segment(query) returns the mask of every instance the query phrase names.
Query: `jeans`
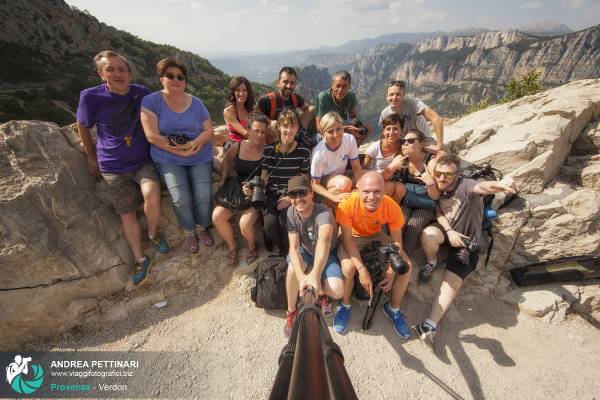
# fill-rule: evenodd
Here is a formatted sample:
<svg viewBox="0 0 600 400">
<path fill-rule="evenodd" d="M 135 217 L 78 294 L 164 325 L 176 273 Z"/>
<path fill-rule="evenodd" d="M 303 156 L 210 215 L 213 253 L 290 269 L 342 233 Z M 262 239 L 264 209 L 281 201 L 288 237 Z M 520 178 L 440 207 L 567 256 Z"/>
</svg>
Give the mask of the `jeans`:
<svg viewBox="0 0 600 400">
<path fill-rule="evenodd" d="M 195 231 L 196 224 L 207 228 L 211 222 L 212 194 L 212 162 L 208 163 L 186 166 L 171 164 L 156 163 L 156 166 L 162 179 L 165 183 L 172 198 L 172 202 L 180 225 L 185 231 Z"/>
</svg>

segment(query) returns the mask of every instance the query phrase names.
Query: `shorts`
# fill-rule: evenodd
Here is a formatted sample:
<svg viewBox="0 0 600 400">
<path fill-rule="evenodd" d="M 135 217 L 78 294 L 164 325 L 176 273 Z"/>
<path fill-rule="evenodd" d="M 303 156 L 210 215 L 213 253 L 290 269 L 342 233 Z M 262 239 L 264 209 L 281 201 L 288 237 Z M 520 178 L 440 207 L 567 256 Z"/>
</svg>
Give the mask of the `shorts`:
<svg viewBox="0 0 600 400">
<path fill-rule="evenodd" d="M 382 232 L 380 232 L 372 236 L 366 237 L 353 236 L 353 240 L 357 247 L 359 252 L 366 247 L 370 246 L 373 241 L 379 241 L 382 245 L 386 245 L 392 242 L 391 237 Z M 350 258 L 343 245 L 344 244 L 340 244 L 337 254 L 340 261 Z"/>
<path fill-rule="evenodd" d="M 324 281 L 330 278 L 336 278 L 343 279 L 340 264 L 338 258 L 335 254 L 329 254 L 327 259 L 321 276 L 321 280 Z M 308 273 L 312 270 L 314 263 L 314 256 L 309 253 L 300 245 L 300 254 L 303 260 L 306 264 L 307 268 L 304 272 Z M 288 254 L 287 258 L 287 262 L 290 263 L 290 259 Z"/>
<path fill-rule="evenodd" d="M 460 249 L 454 247 L 449 244 L 449 240 L 446 231 L 440 224 L 436 222 L 428 226 L 433 226 L 439 229 L 444 235 L 444 244 L 448 244 L 449 248 L 448 256 L 446 260 L 446 269 L 458 276 L 464 281 L 468 275 L 469 275 L 476 269 L 479 259 L 480 252 L 478 251 L 471 252 L 469 256 L 469 261 L 467 265 L 461 263 L 457 258 L 457 254 Z"/>
<path fill-rule="evenodd" d="M 107 172 L 103 172 L 102 175 L 107 185 L 107 192 L 112 203 L 118 215 L 125 214 L 137 210 L 143 202 L 143 198 L 140 188 L 141 184 L 147 181 L 160 182 L 159 177 L 152 162 L 147 162 L 135 171 L 120 174 Z"/>
</svg>

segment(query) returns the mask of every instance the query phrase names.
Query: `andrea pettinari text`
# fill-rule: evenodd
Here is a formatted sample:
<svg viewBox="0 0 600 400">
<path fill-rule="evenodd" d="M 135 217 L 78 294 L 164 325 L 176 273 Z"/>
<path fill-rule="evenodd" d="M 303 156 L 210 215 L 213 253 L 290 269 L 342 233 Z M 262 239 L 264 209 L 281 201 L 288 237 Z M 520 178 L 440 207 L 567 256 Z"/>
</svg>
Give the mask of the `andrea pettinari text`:
<svg viewBox="0 0 600 400">
<path fill-rule="evenodd" d="M 84 398 L 107 397 L 128 397 L 150 395 L 144 391 L 151 390 L 144 366 L 155 365 L 156 360 L 167 356 L 173 358 L 172 354 L 166 355 L 150 352 L 127 353 L 111 352 L 71 352 L 15 353 L 5 352 L 0 354 L 0 361 L 6 370 L 6 377 L 0 386 L 0 398 L 18 398 L 33 395 L 40 398 L 64 398 L 75 397 Z"/>
</svg>

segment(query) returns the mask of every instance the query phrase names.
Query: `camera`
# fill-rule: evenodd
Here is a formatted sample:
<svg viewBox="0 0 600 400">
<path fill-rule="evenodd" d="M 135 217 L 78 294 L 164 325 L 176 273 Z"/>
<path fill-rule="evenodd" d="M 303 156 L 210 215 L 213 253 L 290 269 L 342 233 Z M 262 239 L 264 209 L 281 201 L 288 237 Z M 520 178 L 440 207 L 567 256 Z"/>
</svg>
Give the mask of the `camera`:
<svg viewBox="0 0 600 400">
<path fill-rule="evenodd" d="M 378 285 L 384 280 L 386 268 L 389 264 L 396 274 L 401 275 L 406 274 L 409 270 L 409 266 L 401 257 L 399 253 L 399 248 L 393 244 L 382 246 L 380 241 L 373 241 L 370 248 L 366 247 L 361 252 L 361 257 L 371 276 L 374 287 L 373 297 L 369 298 L 367 294 L 366 299 L 370 299 L 361 325 L 363 330 L 367 330 L 371 327 L 375 311 L 384 290 Z M 355 291 L 359 290 L 363 287 L 359 284 L 355 286 Z M 361 297 L 357 296 L 360 300 L 364 293 L 364 288 L 363 293 Z"/>
<path fill-rule="evenodd" d="M 350 122 L 350 126 L 351 125 L 359 130 L 360 135 L 363 136 L 367 134 L 368 132 L 368 128 L 365 126 L 363 124 L 357 117 L 353 117 Z"/>
<path fill-rule="evenodd" d="M 167 136 L 170 145 L 174 146 L 177 145 L 181 145 L 185 144 L 190 140 L 187 135 L 183 134 L 184 133 L 181 133 L 177 134 L 172 134 Z"/>
<path fill-rule="evenodd" d="M 479 251 L 479 243 L 473 240 L 466 238 L 462 240 L 466 247 L 461 247 L 457 250 L 456 257 L 459 262 L 464 265 L 468 265 L 470 260 L 470 256 L 471 252 Z"/>
<path fill-rule="evenodd" d="M 257 175 L 250 179 L 247 183 L 250 189 L 252 190 L 251 203 L 254 208 L 261 208 L 264 206 L 266 195 L 264 183 L 261 178 L 261 177 Z"/>
</svg>

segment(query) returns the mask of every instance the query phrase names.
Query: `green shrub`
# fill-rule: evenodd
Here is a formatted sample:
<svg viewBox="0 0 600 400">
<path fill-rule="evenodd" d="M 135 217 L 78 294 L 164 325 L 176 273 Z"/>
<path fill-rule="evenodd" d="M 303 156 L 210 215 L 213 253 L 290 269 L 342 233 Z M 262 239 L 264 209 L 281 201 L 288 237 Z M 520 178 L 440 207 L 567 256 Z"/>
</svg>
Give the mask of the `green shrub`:
<svg viewBox="0 0 600 400">
<path fill-rule="evenodd" d="M 543 90 L 543 85 L 539 79 L 541 72 L 531 71 L 526 74 L 519 80 L 513 78 L 506 86 L 504 97 L 501 101 L 503 103 L 509 102 L 520 98 L 524 96 L 535 94 Z"/>
</svg>

